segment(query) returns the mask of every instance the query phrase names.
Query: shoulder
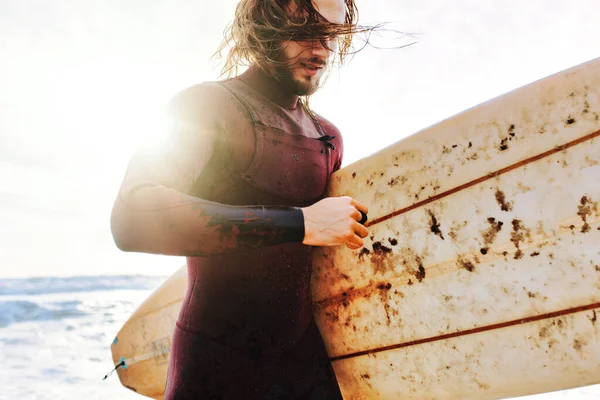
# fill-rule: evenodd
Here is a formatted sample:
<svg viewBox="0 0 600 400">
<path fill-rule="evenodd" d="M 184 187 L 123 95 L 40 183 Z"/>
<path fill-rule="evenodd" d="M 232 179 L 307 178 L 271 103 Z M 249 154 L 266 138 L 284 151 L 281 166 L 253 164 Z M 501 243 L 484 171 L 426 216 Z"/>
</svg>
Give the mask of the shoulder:
<svg viewBox="0 0 600 400">
<path fill-rule="evenodd" d="M 314 116 L 315 115 L 319 122 L 323 127 L 327 134 L 332 135 L 332 136 L 339 135 L 341 136 L 341 133 L 339 129 L 330 121 L 321 115 L 313 111 Z"/>
<path fill-rule="evenodd" d="M 338 144 L 341 148 L 343 145 L 343 139 L 341 131 L 337 127 L 337 126 L 327 119 L 319 114 L 315 112 L 313 112 L 316 117 L 323 128 L 326 134 L 336 137 L 331 141 L 337 146 Z"/>
<path fill-rule="evenodd" d="M 233 122 L 247 123 L 250 119 L 247 115 L 246 111 L 228 89 L 224 87 L 223 83 L 227 81 L 206 81 L 188 87 L 176 93 L 169 101 L 167 105 L 167 114 L 169 118 L 195 125 L 208 126 L 215 127 L 220 130 L 229 130 Z"/>
<path fill-rule="evenodd" d="M 168 102 L 167 107 L 167 112 L 172 115 L 183 117 L 191 117 L 196 115 L 207 108 L 213 110 L 225 96 L 224 90 L 215 82 L 203 82 L 185 88 L 174 94 Z"/>
</svg>

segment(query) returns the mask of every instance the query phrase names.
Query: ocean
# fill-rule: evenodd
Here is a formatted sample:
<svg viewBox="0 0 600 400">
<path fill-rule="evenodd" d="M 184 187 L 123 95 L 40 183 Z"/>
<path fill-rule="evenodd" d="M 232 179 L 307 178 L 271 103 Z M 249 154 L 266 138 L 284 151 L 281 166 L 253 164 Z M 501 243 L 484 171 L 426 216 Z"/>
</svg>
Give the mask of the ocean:
<svg viewBox="0 0 600 400">
<path fill-rule="evenodd" d="M 0 279 L 0 399 L 13 400 L 80 399 L 91 400 L 110 399 L 139 400 L 145 398 L 121 386 L 116 373 L 103 380 L 104 376 L 114 367 L 110 353 L 110 345 L 119 329 L 129 316 L 166 277 L 146 276 L 95 276 L 91 277 Z M 566 391 L 525 397 L 529 400 L 556 399 L 600 399 L 600 385 Z"/>
<path fill-rule="evenodd" d="M 88 400 L 125 399 L 143 399 L 145 398 L 121 386 L 116 373 L 104 380 L 102 379 L 113 367 L 110 351 L 110 345 L 119 329 L 129 316 L 166 277 L 130 276 L 97 276 L 91 277 L 9 279 L 0 279 L 0 399 L 14 400 L 29 399 L 43 400 L 50 399 L 83 399 Z"/>
</svg>

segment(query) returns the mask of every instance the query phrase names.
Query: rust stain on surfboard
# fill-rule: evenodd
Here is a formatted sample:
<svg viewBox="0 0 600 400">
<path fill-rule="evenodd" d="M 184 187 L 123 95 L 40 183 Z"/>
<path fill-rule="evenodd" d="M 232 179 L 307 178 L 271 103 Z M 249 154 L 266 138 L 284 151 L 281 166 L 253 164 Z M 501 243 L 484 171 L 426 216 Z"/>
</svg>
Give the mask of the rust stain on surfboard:
<svg viewBox="0 0 600 400">
<path fill-rule="evenodd" d="M 581 233 L 587 233 L 592 229 L 588 223 L 588 218 L 592 216 L 592 213 L 598 215 L 599 209 L 598 202 L 594 202 L 587 196 L 582 196 L 580 200 L 578 207 L 577 215 L 582 219 L 583 225 L 581 229 Z"/>
</svg>

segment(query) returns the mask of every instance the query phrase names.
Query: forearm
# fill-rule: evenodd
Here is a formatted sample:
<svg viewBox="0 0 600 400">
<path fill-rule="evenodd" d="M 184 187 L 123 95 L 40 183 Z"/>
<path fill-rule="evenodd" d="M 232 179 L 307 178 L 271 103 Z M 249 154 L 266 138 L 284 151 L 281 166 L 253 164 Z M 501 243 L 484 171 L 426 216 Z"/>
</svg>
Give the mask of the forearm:
<svg viewBox="0 0 600 400">
<path fill-rule="evenodd" d="M 185 256 L 201 256 L 234 252 L 268 246 L 286 242 L 302 242 L 304 235 L 304 223 L 302 210 L 294 207 L 260 206 L 229 206 L 185 195 L 161 186 L 146 187 L 134 196 L 120 195 L 115 204 L 111 220 L 111 227 L 116 244 L 121 250 L 128 251 Z"/>
</svg>

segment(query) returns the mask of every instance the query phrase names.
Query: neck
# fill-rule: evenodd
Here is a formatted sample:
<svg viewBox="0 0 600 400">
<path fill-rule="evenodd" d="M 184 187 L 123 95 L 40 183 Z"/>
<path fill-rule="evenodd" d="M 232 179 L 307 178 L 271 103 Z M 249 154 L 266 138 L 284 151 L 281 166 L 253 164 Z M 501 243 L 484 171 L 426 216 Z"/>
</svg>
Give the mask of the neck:
<svg viewBox="0 0 600 400">
<path fill-rule="evenodd" d="M 299 96 L 288 91 L 283 88 L 280 82 L 268 74 L 259 67 L 255 65 L 250 67 L 249 69 L 239 76 L 239 79 L 256 91 L 275 103 L 284 108 L 290 109 L 294 109 L 298 106 Z"/>
</svg>

